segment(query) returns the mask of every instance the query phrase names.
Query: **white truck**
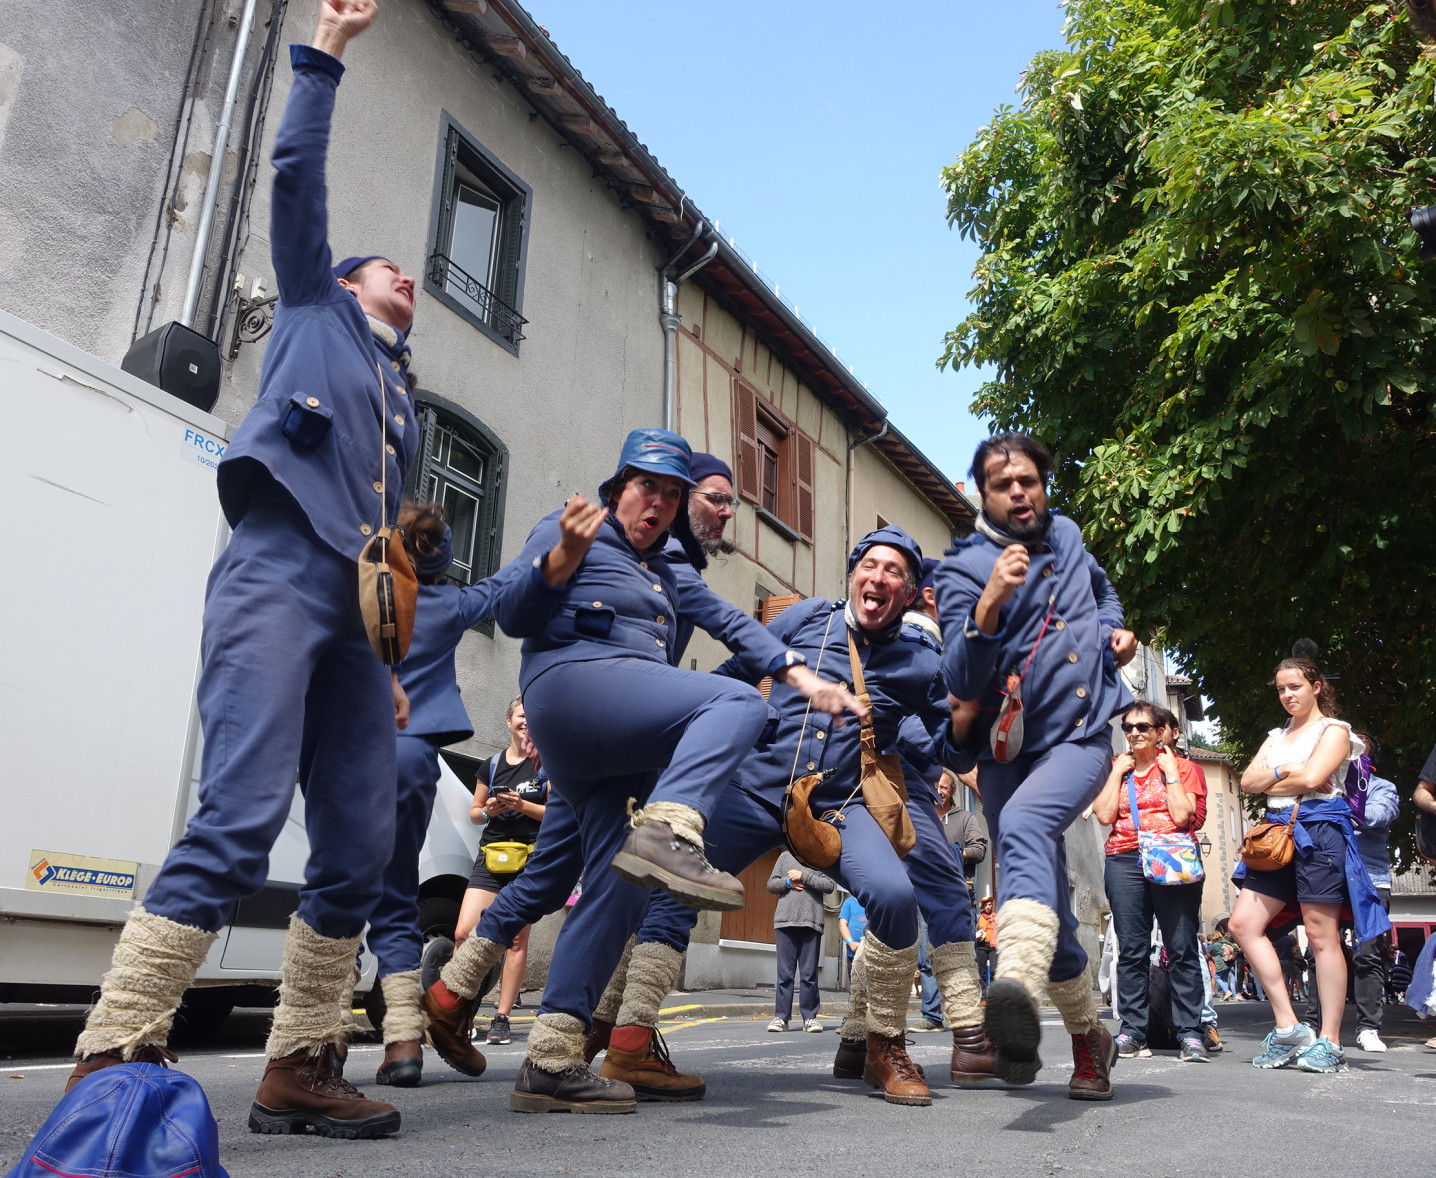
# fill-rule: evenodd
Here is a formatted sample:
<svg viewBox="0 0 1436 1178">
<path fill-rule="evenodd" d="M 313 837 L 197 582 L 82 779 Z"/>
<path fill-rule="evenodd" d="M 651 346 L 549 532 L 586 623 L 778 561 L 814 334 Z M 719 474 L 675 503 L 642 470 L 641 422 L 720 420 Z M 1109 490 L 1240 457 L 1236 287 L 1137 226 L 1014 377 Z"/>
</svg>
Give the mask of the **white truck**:
<svg viewBox="0 0 1436 1178">
<path fill-rule="evenodd" d="M 229 534 L 215 492 L 215 470 L 230 435 L 227 423 L 0 311 L 0 397 L 6 428 L 0 441 L 0 495 L 10 521 L 0 615 L 8 632 L 0 662 L 0 1002 L 90 1002 L 122 927 L 196 807 L 201 732 L 195 704 L 203 602 L 207 573 Z M 288 821 L 271 857 L 266 888 L 239 903 L 201 968 L 181 1014 L 193 1030 L 217 1022 L 237 1003 L 269 1002 L 278 979 L 284 930 L 295 908 L 308 850 L 298 790 Z M 421 923 L 428 935 L 451 935 L 481 832 L 467 818 L 471 792 L 446 763 L 421 864 Z M 361 991 L 370 987 L 373 961 L 367 961 Z"/>
</svg>

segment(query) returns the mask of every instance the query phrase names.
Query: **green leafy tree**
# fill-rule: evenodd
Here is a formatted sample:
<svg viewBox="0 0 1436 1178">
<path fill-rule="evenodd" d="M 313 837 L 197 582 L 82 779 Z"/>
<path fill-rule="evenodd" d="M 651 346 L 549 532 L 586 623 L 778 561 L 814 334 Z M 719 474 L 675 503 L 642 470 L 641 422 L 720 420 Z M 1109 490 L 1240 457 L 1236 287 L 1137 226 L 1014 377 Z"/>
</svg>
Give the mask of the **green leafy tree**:
<svg viewBox="0 0 1436 1178">
<path fill-rule="evenodd" d="M 1116 582 L 1137 632 L 1183 652 L 1204 693 L 1216 700 L 1226 737 L 1249 757 L 1265 729 L 1281 722 L 1270 673 L 1299 636 L 1317 640 L 1351 718 L 1378 734 L 1388 750 L 1382 769 L 1407 789 L 1436 736 L 1433 572 L 1436 568 L 1436 458 L 1430 361 L 1436 337 L 1432 263 L 1420 263 L 1407 212 L 1436 200 L 1436 56 L 1414 36 L 1401 7 L 1333 0 L 1079 0 L 1069 5 L 1065 50 L 1040 53 L 1025 72 L 1019 106 L 1002 108 L 944 175 L 950 222 L 982 247 L 970 315 L 948 335 L 941 365 L 988 365 L 973 411 L 1046 439 L 1056 450 L 1058 500 L 1082 522 L 1089 544 Z"/>
</svg>

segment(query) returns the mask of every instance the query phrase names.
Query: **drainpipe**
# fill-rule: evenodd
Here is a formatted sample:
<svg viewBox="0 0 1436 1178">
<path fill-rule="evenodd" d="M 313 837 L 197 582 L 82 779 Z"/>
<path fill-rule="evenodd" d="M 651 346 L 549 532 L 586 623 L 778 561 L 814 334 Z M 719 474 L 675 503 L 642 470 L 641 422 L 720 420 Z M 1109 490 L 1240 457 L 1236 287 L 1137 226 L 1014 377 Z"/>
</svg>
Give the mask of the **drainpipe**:
<svg viewBox="0 0 1436 1178">
<path fill-rule="evenodd" d="M 663 393 L 664 427 L 670 431 L 676 428 L 676 333 L 682 319 L 676 312 L 676 297 L 679 286 L 709 263 L 716 255 L 718 248 L 716 240 L 705 254 L 680 274 L 673 276 L 672 271 L 677 262 L 708 229 L 706 221 L 700 218 L 690 237 L 659 270 L 660 286 L 660 306 L 659 323 L 664 334 L 663 349 Z"/>
<path fill-rule="evenodd" d="M 247 47 L 258 0 L 247 0 L 239 25 L 233 61 L 216 134 L 191 264 L 184 305 L 178 321 L 186 327 L 192 326 L 196 313 L 205 264 L 231 128 L 231 122 L 241 80 Z"/>
<path fill-rule="evenodd" d="M 845 487 L 845 515 L 843 559 L 852 550 L 853 540 L 851 532 L 853 459 L 852 454 L 856 449 L 880 439 L 888 433 L 891 423 L 885 418 L 880 429 L 868 436 L 860 438 L 850 444 L 846 456 Z"/>
</svg>

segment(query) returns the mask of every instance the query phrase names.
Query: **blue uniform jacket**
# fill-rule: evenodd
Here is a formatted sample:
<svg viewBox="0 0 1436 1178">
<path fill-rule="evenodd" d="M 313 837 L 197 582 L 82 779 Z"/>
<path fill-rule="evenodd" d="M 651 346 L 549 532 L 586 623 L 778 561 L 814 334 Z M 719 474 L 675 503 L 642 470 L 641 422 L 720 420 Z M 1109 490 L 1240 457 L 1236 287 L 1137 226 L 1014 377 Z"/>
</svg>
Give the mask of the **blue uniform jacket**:
<svg viewBox="0 0 1436 1178">
<path fill-rule="evenodd" d="M 258 399 L 237 430 L 218 468 L 218 491 L 227 518 L 233 526 L 244 516 L 254 486 L 272 477 L 294 498 L 320 538 L 340 553 L 356 558 L 387 510 L 387 520 L 394 521 L 418 442 L 416 414 L 408 390 L 402 335 L 392 347 L 377 341 L 356 298 L 334 279 L 327 230 L 325 163 L 336 90 L 344 68 L 335 58 L 308 46 L 291 46 L 293 85 L 275 143 L 271 251 L 280 296 L 262 370 Z M 379 496 L 381 454 L 387 465 L 387 509 Z M 381 414 L 387 414 L 387 453 L 381 435 Z"/>
<path fill-rule="evenodd" d="M 419 586 L 413 637 L 407 656 L 398 669 L 399 680 L 410 701 L 410 723 L 401 735 L 426 737 L 439 747 L 470 738 L 474 733 L 456 681 L 455 650 L 465 630 L 491 615 L 500 574 L 464 588 L 445 583 Z"/>
<path fill-rule="evenodd" d="M 671 563 L 660 546 L 640 555 L 612 514 L 605 520 L 589 550 L 566 586 L 551 588 L 541 573 L 541 560 L 560 540 L 560 509 L 545 517 L 532 531 L 521 553 L 500 576 L 505 579 L 496 599 L 496 618 L 506 634 L 523 639 L 520 679 L 521 691 L 548 668 L 561 663 L 619 657 L 636 657 L 671 665 L 683 621 L 690 622 L 730 647 L 755 682 L 785 662 L 786 649 L 764 627 L 714 594 L 691 564 Z M 685 646 L 693 626 L 682 637 Z"/>
<path fill-rule="evenodd" d="M 809 711 L 805 697 L 789 686 L 775 681 L 768 701 L 779 717 L 771 743 L 761 745 L 742 763 L 739 785 L 777 805 L 792 778 L 827 769 L 836 770 L 813 794 L 813 801 L 822 807 L 840 805 L 858 784 L 860 763 L 860 723 L 850 715 L 840 728 L 830 716 Z M 928 735 L 928 756 L 950 718 L 936 642 L 915 625 L 899 625 L 881 636 L 855 635 L 871 705 L 878 749 L 885 750 L 898 746 L 900 728 L 907 716 L 916 716 Z M 767 627 L 776 640 L 805 655 L 809 667 L 824 678 L 852 686 L 843 603 L 812 597 L 785 609 Z M 753 681 L 736 659 L 729 659 L 716 672 Z"/>
<path fill-rule="evenodd" d="M 1009 671 L 1025 672 L 1021 687 L 1024 712 L 1023 755 L 1091 736 L 1133 701 L 1116 668 L 1109 642 L 1112 631 L 1123 626 L 1123 608 L 1104 571 L 1085 549 L 1077 525 L 1054 510 L 1044 543 L 1031 546 L 1027 578 L 1000 612 L 997 632 L 990 638 L 976 629 L 972 614 L 1003 547 L 977 532 L 949 548 L 933 579 L 944 638 L 942 664 L 947 690 L 960 699 L 978 699 L 980 708 L 973 734 L 979 760 L 991 760 L 989 732 L 1005 695 L 1005 678 Z"/>
<path fill-rule="evenodd" d="M 1355 840 L 1361 858 L 1374 885 L 1379 888 L 1390 888 L 1393 883 L 1388 845 L 1391 823 L 1398 817 L 1400 804 L 1397 788 L 1394 783 L 1373 773 L 1367 787 L 1364 825 L 1355 828 Z"/>
</svg>

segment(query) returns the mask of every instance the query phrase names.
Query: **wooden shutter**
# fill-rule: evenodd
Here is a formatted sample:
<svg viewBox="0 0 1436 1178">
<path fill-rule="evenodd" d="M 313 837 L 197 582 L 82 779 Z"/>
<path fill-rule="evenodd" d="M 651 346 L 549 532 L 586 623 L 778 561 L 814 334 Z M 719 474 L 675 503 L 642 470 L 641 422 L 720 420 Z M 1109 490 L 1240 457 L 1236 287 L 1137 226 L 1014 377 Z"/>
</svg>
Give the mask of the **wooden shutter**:
<svg viewBox="0 0 1436 1178">
<path fill-rule="evenodd" d="M 784 610 L 790 606 L 804 600 L 801 594 L 789 594 L 771 596 L 763 599 L 760 609 L 760 620 L 765 627 Z M 765 699 L 769 697 L 772 684 L 771 678 L 765 678 L 759 683 L 758 688 Z"/>
<path fill-rule="evenodd" d="M 760 495 L 759 476 L 759 447 L 757 433 L 757 417 L 756 394 L 751 387 L 739 381 L 734 385 L 734 399 L 736 415 L 738 495 L 753 501 L 758 501 Z"/>
<path fill-rule="evenodd" d="M 814 530 L 814 476 L 815 446 L 811 438 L 796 429 L 793 435 L 796 454 L 795 518 L 796 528 L 803 540 L 812 542 Z"/>
</svg>

